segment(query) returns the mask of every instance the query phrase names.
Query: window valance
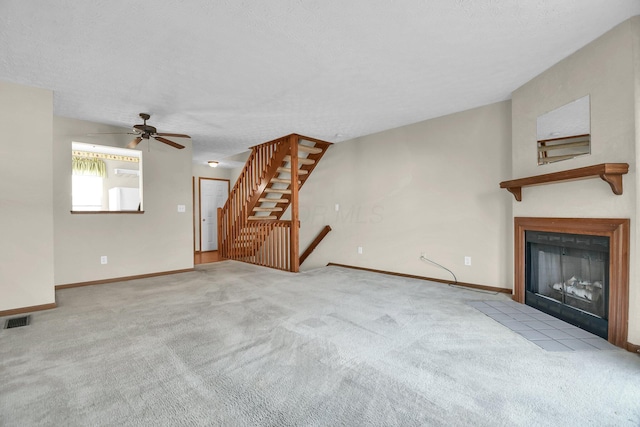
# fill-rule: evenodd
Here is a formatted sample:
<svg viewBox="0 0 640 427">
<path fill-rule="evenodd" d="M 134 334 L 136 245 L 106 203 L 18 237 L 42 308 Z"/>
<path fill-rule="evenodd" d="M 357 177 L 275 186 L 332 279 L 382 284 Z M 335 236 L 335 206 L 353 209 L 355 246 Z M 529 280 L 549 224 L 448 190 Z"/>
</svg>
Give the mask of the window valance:
<svg viewBox="0 0 640 427">
<path fill-rule="evenodd" d="M 89 175 L 93 176 L 106 177 L 106 165 L 104 161 L 100 159 L 96 158 L 89 158 L 76 156 L 72 156 L 72 173 L 75 175 Z"/>
</svg>

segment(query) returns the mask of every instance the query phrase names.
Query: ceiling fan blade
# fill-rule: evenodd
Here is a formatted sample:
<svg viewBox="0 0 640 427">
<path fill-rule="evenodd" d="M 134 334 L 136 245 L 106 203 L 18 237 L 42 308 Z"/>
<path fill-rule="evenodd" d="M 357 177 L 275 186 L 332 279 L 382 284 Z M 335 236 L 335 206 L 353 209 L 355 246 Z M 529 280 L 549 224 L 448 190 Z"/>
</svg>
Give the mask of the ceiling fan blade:
<svg viewBox="0 0 640 427">
<path fill-rule="evenodd" d="M 188 135 L 183 134 L 167 133 L 156 133 L 156 135 L 161 136 L 177 137 L 182 138 L 192 138 Z"/>
<path fill-rule="evenodd" d="M 133 140 L 127 145 L 127 148 L 131 148 L 130 149 L 134 148 L 140 143 L 143 138 L 142 137 L 138 137 Z"/>
<path fill-rule="evenodd" d="M 159 136 L 153 136 L 155 139 L 159 141 L 169 145 L 178 149 L 182 149 L 185 147 L 184 146 L 167 139 Z"/>
<path fill-rule="evenodd" d="M 103 132 L 99 133 L 88 133 L 85 135 L 90 136 L 111 135 L 136 135 L 136 133 L 130 132 Z"/>
</svg>

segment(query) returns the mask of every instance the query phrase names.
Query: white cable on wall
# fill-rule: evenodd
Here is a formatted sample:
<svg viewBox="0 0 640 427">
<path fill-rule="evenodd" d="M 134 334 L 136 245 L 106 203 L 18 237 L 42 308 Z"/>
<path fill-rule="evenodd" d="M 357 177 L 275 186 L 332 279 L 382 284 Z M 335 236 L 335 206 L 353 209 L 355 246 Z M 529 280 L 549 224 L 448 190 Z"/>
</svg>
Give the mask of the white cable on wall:
<svg viewBox="0 0 640 427">
<path fill-rule="evenodd" d="M 449 272 L 453 277 L 455 282 L 451 285 L 457 285 L 458 281 L 457 282 L 457 278 L 453 272 L 447 268 L 425 257 L 423 256 L 425 255 L 421 255 L 419 260 L 426 261 L 439 267 Z"/>
</svg>

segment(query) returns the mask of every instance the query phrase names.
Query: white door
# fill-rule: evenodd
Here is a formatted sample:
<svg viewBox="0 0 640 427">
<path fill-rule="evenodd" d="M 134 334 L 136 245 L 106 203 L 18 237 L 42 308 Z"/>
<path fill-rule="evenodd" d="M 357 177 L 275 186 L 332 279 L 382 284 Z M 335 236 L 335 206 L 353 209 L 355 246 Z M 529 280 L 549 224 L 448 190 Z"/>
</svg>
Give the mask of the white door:
<svg viewBox="0 0 640 427">
<path fill-rule="evenodd" d="M 208 179 L 200 179 L 200 199 L 201 203 L 200 208 L 201 228 L 200 226 L 201 236 L 201 251 L 210 251 L 218 249 L 217 244 L 217 208 L 222 207 L 228 198 L 229 185 L 228 181 Z"/>
</svg>

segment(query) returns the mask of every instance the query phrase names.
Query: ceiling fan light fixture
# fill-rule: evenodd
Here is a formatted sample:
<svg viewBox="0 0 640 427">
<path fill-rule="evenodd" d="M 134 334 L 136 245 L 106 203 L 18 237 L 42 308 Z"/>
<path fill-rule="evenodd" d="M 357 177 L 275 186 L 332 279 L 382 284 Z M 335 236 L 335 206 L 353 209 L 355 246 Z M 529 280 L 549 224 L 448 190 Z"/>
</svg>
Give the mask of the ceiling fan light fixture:
<svg viewBox="0 0 640 427">
<path fill-rule="evenodd" d="M 152 138 L 157 141 L 178 149 L 183 149 L 184 146 L 164 137 L 190 138 L 190 136 L 185 134 L 167 133 L 158 133 L 156 127 L 147 124 L 147 120 L 151 117 L 148 113 L 140 113 L 139 115 L 142 120 L 143 118 L 143 124 L 137 124 L 133 126 L 133 134 L 138 136 L 126 146 L 127 148 L 134 149 L 143 139 L 148 140 Z"/>
<path fill-rule="evenodd" d="M 219 162 L 217 161 L 208 161 L 208 164 L 209 166 L 214 168 L 218 166 Z"/>
</svg>

